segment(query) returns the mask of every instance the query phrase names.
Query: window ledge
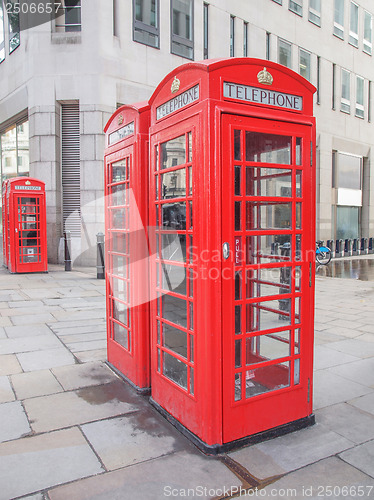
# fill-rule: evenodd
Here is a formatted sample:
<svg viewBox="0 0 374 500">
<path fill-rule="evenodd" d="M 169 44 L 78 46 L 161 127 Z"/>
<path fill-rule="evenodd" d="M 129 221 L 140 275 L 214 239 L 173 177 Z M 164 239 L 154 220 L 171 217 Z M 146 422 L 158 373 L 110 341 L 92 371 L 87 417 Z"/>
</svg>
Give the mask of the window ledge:
<svg viewBox="0 0 374 500">
<path fill-rule="evenodd" d="M 56 33 L 52 33 L 51 40 L 52 44 L 81 44 L 82 41 L 81 32 L 54 32 Z"/>
</svg>

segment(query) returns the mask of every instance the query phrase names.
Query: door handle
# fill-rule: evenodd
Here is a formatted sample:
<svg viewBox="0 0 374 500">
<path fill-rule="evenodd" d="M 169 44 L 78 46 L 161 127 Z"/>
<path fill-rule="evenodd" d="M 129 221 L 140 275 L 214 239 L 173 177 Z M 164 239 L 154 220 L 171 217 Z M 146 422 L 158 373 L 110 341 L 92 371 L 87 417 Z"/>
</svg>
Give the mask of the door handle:
<svg viewBox="0 0 374 500">
<path fill-rule="evenodd" d="M 228 242 L 224 242 L 222 248 L 223 257 L 226 261 L 227 260 L 230 254 L 230 247 Z"/>
</svg>

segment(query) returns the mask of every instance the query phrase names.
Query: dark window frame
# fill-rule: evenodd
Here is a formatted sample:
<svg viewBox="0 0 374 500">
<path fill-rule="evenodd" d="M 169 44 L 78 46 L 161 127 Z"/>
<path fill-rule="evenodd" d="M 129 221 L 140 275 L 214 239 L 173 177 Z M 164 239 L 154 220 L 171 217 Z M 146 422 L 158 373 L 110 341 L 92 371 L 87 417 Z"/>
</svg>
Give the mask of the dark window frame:
<svg viewBox="0 0 374 500">
<path fill-rule="evenodd" d="M 175 0 L 170 0 L 170 26 L 171 30 L 170 51 L 173 54 L 187 59 L 194 60 L 194 0 L 188 0 L 191 6 L 191 39 L 189 39 L 174 33 L 174 14 L 173 4 Z M 177 51 L 175 47 L 180 45 L 188 49 L 192 52 L 190 57 Z"/>
<path fill-rule="evenodd" d="M 133 12 L 133 17 L 132 15 L 133 23 L 133 41 L 148 46 L 158 49 L 160 48 L 160 0 L 156 0 L 156 28 L 150 25 L 136 19 L 136 0 L 132 0 Z M 154 36 L 157 44 L 148 43 L 144 40 L 137 39 L 136 36 L 137 31 L 147 33 Z"/>
</svg>

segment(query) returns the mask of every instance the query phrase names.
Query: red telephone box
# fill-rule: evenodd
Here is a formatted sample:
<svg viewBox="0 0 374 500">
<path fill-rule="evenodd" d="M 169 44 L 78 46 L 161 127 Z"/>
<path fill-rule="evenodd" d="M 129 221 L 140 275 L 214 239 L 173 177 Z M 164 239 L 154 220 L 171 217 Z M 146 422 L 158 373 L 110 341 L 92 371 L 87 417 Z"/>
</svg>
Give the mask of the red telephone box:
<svg viewBox="0 0 374 500">
<path fill-rule="evenodd" d="M 150 384 L 149 293 L 148 272 L 148 260 L 149 254 L 147 236 L 148 212 L 148 156 L 149 106 L 146 102 L 128 106 L 123 106 L 114 113 L 105 127 L 106 137 L 105 163 L 106 243 L 107 331 L 108 362 L 141 391 L 148 391 Z"/>
<path fill-rule="evenodd" d="M 3 197 L 3 208 L 5 215 L 3 230 L 6 234 L 4 241 L 6 248 L 4 253 L 8 268 L 13 273 L 48 272 L 47 253 L 46 218 L 45 182 L 29 177 L 10 178 L 4 183 L 6 187 L 5 200 Z"/>
<path fill-rule="evenodd" d="M 6 198 L 6 194 L 9 182 L 8 179 L 5 179 L 2 184 L 2 216 L 3 238 L 3 265 L 8 268 L 8 253 L 9 249 L 8 240 L 9 229 L 8 218 Z"/>
<path fill-rule="evenodd" d="M 156 287 L 158 297 L 151 308 L 152 403 L 206 451 L 213 453 L 226 450 L 238 444 L 313 424 L 312 399 L 315 218 L 315 172 L 314 163 L 315 121 L 313 117 L 313 85 L 286 67 L 267 61 L 245 58 L 231 59 L 184 64 L 167 75 L 151 96 L 150 161 L 150 225 L 157 227 L 151 242 L 155 249 L 151 269 L 151 288 Z"/>
</svg>

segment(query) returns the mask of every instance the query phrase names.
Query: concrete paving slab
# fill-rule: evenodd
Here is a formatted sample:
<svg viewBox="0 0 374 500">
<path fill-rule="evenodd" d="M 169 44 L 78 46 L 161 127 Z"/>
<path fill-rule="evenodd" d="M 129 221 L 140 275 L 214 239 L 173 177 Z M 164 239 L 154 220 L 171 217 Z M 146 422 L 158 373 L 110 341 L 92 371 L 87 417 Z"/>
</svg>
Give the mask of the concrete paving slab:
<svg viewBox="0 0 374 500">
<path fill-rule="evenodd" d="M 98 321 L 95 325 L 91 325 L 83 327 L 79 327 L 71 328 L 73 327 L 64 328 L 60 328 L 57 323 L 55 328 L 52 330 L 60 337 L 64 336 L 75 337 L 80 335 L 84 336 L 90 334 L 106 334 L 106 323 L 103 321 Z"/>
<path fill-rule="evenodd" d="M 347 403 L 341 403 L 316 411 L 316 418 L 317 422 L 333 430 L 356 444 L 360 444 L 369 440 L 374 439 L 374 417 Z"/>
<path fill-rule="evenodd" d="M 0 317 L 0 327 L 12 326 L 12 323 L 9 317 Z"/>
<path fill-rule="evenodd" d="M 45 306 L 43 305 L 39 307 L 33 307 L 11 308 L 1 309 L 1 315 L 5 317 L 5 316 L 14 317 L 26 315 L 32 315 L 52 313 L 60 311 L 63 311 L 63 309 L 59 307 L 55 306 Z"/>
<path fill-rule="evenodd" d="M 62 387 L 56 379 L 54 375 L 48 370 L 39 370 L 37 371 L 24 373 L 13 375 L 11 378 L 12 383 L 18 400 L 22 400 L 40 396 L 43 396 L 58 393 L 63 391 Z"/>
<path fill-rule="evenodd" d="M 47 335 L 43 335 L 32 337 L 23 337 L 0 340 L 0 354 L 13 354 L 44 350 L 47 349 L 57 348 L 62 346 L 62 344 L 56 336 L 51 332 Z"/>
<path fill-rule="evenodd" d="M 93 351 L 91 350 L 105 349 L 107 346 L 107 341 L 106 339 L 102 339 L 100 340 L 95 340 L 82 342 L 78 342 L 68 343 L 66 344 L 69 349 L 74 353 L 76 352 Z M 103 338 L 105 335 L 104 333 Z"/>
<path fill-rule="evenodd" d="M 367 358 L 374 357 L 374 342 L 369 342 L 362 340 L 361 336 L 354 339 L 348 339 L 344 341 L 334 342 L 329 344 L 328 347 L 329 349 L 333 349 L 342 353 L 348 354 L 360 358 Z"/>
<path fill-rule="evenodd" d="M 331 342 L 335 342 L 346 339 L 346 337 L 339 335 L 337 335 L 323 331 L 315 331 L 315 335 L 314 339 L 315 341 L 315 345 L 328 344 Z"/>
<path fill-rule="evenodd" d="M 368 387 L 374 386 L 374 358 L 368 359 L 360 360 L 349 364 L 335 367 L 330 369 L 331 372 L 351 381 L 353 381 Z"/>
<path fill-rule="evenodd" d="M 60 311 L 53 314 L 54 317 L 60 322 L 65 322 L 63 321 L 71 322 L 72 320 L 83 321 L 87 319 L 92 319 L 96 318 L 100 320 L 104 319 L 106 313 L 104 308 L 99 310 L 98 311 L 96 307 L 94 311 Z M 48 322 L 48 320 L 45 321 Z M 58 325 L 61 326 L 63 325 Z"/>
<path fill-rule="evenodd" d="M 94 350 L 92 351 L 74 352 L 74 356 L 82 363 L 97 361 L 106 361 L 107 359 L 107 350 L 106 348 L 104 349 Z"/>
<path fill-rule="evenodd" d="M 66 344 L 73 344 L 71 345 L 78 344 L 84 342 L 89 342 L 93 341 L 104 340 L 106 343 L 106 332 L 104 327 L 103 326 L 103 330 L 99 332 L 92 333 L 88 333 L 72 335 L 59 335 L 60 340 Z"/>
<path fill-rule="evenodd" d="M 202 498 L 213 498 L 222 495 L 224 488 L 240 487 L 241 481 L 219 461 L 204 456 L 196 453 L 182 452 L 115 471 L 102 476 L 98 476 L 67 485 L 59 487 L 48 492 L 51 500 L 65 500 L 69 498 L 76 500 L 113 500 L 136 499 L 158 500 L 169 497 L 176 498 L 188 497 L 187 490 L 190 489 L 190 497 L 194 491 L 203 493 L 198 496 Z M 207 495 L 203 495 L 206 490 Z"/>
<path fill-rule="evenodd" d="M 361 335 L 357 338 L 358 340 L 363 341 L 369 343 L 374 343 L 374 335 L 371 331 L 371 333 L 365 333 Z"/>
<path fill-rule="evenodd" d="M 353 446 L 353 442 L 332 431 L 327 427 L 317 423 L 313 426 L 275 439 L 264 442 L 254 446 L 247 447 L 235 452 L 229 454 L 233 459 L 243 465 L 251 474 L 258 478 L 264 479 L 264 472 L 261 468 L 261 464 L 265 461 L 265 457 L 261 460 L 260 464 L 256 464 L 255 459 L 259 452 L 266 456 L 269 461 L 265 477 L 286 473 L 300 468 L 345 450 Z M 254 449 L 258 453 L 252 453 Z M 270 467 L 274 467 L 273 471 Z"/>
<path fill-rule="evenodd" d="M 11 354 L 7 355 L 0 355 L 0 376 L 6 375 L 10 375 L 22 372 L 22 368 L 19 363 L 17 358 L 15 354 Z"/>
<path fill-rule="evenodd" d="M 326 346 L 319 345 L 314 347 L 314 370 L 319 370 L 343 364 L 344 363 L 348 363 L 359 360 L 359 358 L 351 355 L 338 352 L 334 350 L 329 348 L 330 344 Z"/>
<path fill-rule="evenodd" d="M 187 449 L 192 450 L 193 446 L 170 424 L 152 408 L 147 408 L 139 412 L 126 416 L 93 423 L 82 426 L 82 431 L 108 470 L 113 470 L 117 469 Z"/>
<path fill-rule="evenodd" d="M 343 377 L 331 372 L 332 368 L 324 370 L 319 370 L 314 373 L 314 379 L 313 390 L 314 394 L 313 399 L 313 409 L 319 409 L 328 406 L 348 401 L 356 397 L 371 393 L 372 389 L 355 382 L 350 381 Z M 353 364 L 351 363 L 345 366 L 350 366 Z"/>
<path fill-rule="evenodd" d="M 40 323 L 50 323 L 56 321 L 56 320 L 52 314 L 48 313 L 44 314 L 33 314 L 18 316 L 13 316 L 9 317 L 11 320 L 13 325 L 26 325 Z M 9 325 L 4 325 L 7 326 L 11 326 Z"/>
<path fill-rule="evenodd" d="M 353 338 L 357 337 L 362 334 L 362 333 L 363 332 L 356 328 L 339 327 L 337 326 L 331 327 L 329 324 L 329 326 L 325 331 L 324 329 L 324 333 L 330 333 L 335 335 L 339 335 L 348 338 Z"/>
<path fill-rule="evenodd" d="M 73 355 L 65 348 L 61 347 L 62 348 L 48 349 L 41 351 L 22 353 L 16 355 L 22 368 L 25 372 L 52 368 L 60 366 L 75 364 L 76 361 Z"/>
<path fill-rule="evenodd" d="M 0 443 L 17 439 L 30 433 L 31 429 L 22 405 L 18 400 L 13 402 L 0 404 Z M 0 489 L 0 496 L 1 494 L 1 487 Z M 1 479 L 0 484 L 2 484 Z"/>
<path fill-rule="evenodd" d="M 374 416 L 374 392 L 372 392 L 364 396 L 349 401 L 349 404 L 354 406 L 366 412 L 370 413 Z"/>
<path fill-rule="evenodd" d="M 314 500 L 330 498 L 334 500 L 343 500 L 352 499 L 360 497 L 365 498 L 372 496 L 372 479 L 366 475 L 335 457 L 328 458 L 289 474 L 258 492 L 256 496 L 253 493 L 253 498 L 273 498 L 277 500 L 283 500 L 293 498 L 297 499 L 310 498 Z"/>
<path fill-rule="evenodd" d="M 8 338 L 30 337 L 42 335 L 49 335 L 53 334 L 50 328 L 43 323 L 39 324 L 35 324 L 31 325 L 14 326 L 4 327 Z"/>
<path fill-rule="evenodd" d="M 11 442 L 0 445 L 0 482 L 2 486 L 0 490 L 0 500 L 6 500 L 44 490 L 53 486 L 103 472 L 101 465 L 79 430 L 74 428 Z"/>
<path fill-rule="evenodd" d="M 9 380 L 7 376 L 0 376 L 0 403 L 4 403 L 14 401 L 15 399 L 15 395 Z"/>
<path fill-rule="evenodd" d="M 44 303 L 40 300 L 36 301 L 28 300 L 25 300 L 21 301 L 12 301 L 8 302 L 8 307 L 11 308 L 17 308 L 42 307 Z"/>
<path fill-rule="evenodd" d="M 4 339 L 7 338 L 7 335 L 6 335 L 4 327 L 0 327 L 0 339 Z"/>
<path fill-rule="evenodd" d="M 47 288 L 44 286 L 40 288 L 24 288 L 23 290 L 23 294 L 27 297 L 28 297 L 32 300 L 42 300 L 46 298 L 59 298 L 60 296 L 60 292 L 53 288 Z"/>
<path fill-rule="evenodd" d="M 343 453 L 339 455 L 342 459 L 373 478 L 374 480 L 374 440 L 371 441 L 356 447 Z"/>
<path fill-rule="evenodd" d="M 75 330 L 82 327 L 85 328 L 93 326 L 94 327 L 98 325 L 105 325 L 105 319 L 100 319 L 94 318 L 96 319 L 87 319 L 71 321 L 66 321 L 59 323 L 54 323 L 50 325 L 47 322 L 47 324 L 54 332 L 58 333 L 62 330 L 65 330 L 71 328 Z"/>
<path fill-rule="evenodd" d="M 52 369 L 53 373 L 66 392 L 67 391 L 79 389 L 84 387 L 107 384 L 118 380 L 118 378 L 108 366 L 101 362 L 95 362 L 91 363 L 88 363 L 62 367 Z"/>
<path fill-rule="evenodd" d="M 29 399 L 24 401 L 24 406 L 34 431 L 38 433 L 45 432 L 82 424 L 121 415 L 139 410 L 139 397 L 136 401 L 129 388 L 119 381 L 104 385 L 81 389 L 75 392 L 68 392 L 47 396 Z"/>
</svg>

